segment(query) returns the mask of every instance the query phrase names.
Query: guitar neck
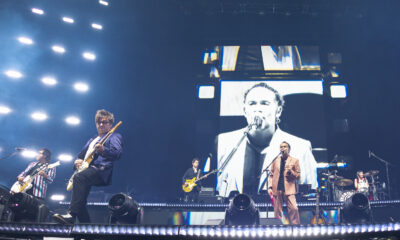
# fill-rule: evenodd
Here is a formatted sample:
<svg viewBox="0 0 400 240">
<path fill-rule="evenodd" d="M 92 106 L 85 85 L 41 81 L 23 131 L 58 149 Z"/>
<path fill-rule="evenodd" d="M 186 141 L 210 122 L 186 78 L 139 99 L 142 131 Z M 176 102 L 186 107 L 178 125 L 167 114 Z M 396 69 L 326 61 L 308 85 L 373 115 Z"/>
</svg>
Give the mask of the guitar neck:
<svg viewBox="0 0 400 240">
<path fill-rule="evenodd" d="M 195 180 L 195 182 L 199 181 L 203 179 L 216 172 L 216 170 L 215 170 L 211 172 L 210 172 Z"/>
</svg>

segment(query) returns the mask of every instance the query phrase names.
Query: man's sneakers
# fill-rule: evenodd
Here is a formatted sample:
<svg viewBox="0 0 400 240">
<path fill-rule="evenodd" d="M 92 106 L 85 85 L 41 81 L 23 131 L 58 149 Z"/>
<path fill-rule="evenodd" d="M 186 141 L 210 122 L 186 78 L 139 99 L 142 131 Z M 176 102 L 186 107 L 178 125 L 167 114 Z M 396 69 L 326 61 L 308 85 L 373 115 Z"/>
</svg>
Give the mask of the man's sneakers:
<svg viewBox="0 0 400 240">
<path fill-rule="evenodd" d="M 75 222 L 75 218 L 77 218 L 69 213 L 63 215 L 59 214 L 55 214 L 53 215 L 53 219 L 57 222 L 63 224 L 74 224 Z"/>
</svg>

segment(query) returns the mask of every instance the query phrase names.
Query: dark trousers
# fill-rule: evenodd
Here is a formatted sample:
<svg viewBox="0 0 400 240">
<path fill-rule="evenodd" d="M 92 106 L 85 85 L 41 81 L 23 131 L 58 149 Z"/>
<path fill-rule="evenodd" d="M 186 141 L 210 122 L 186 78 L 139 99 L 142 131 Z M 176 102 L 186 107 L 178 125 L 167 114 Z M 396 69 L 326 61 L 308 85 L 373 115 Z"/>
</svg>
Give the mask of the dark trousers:
<svg viewBox="0 0 400 240">
<path fill-rule="evenodd" d="M 86 205 L 88 196 L 90 192 L 92 186 L 100 185 L 105 184 L 103 180 L 97 171 L 97 170 L 92 167 L 90 167 L 85 170 L 75 175 L 73 179 L 73 183 L 72 196 L 70 204 L 70 214 L 77 217 L 80 223 L 91 223 L 90 217 Z"/>
</svg>

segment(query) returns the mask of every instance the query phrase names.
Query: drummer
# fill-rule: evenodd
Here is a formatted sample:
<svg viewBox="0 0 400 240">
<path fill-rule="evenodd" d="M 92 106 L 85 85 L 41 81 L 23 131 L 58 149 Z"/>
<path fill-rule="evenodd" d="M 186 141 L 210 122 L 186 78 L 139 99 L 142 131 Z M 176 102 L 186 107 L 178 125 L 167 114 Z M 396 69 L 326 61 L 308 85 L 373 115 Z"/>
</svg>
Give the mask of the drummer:
<svg viewBox="0 0 400 240">
<path fill-rule="evenodd" d="M 354 181 L 354 184 L 356 192 L 363 193 L 368 193 L 369 189 L 369 186 L 367 178 L 364 175 L 363 171 L 359 170 L 361 171 L 357 171 L 357 177 Z"/>
</svg>

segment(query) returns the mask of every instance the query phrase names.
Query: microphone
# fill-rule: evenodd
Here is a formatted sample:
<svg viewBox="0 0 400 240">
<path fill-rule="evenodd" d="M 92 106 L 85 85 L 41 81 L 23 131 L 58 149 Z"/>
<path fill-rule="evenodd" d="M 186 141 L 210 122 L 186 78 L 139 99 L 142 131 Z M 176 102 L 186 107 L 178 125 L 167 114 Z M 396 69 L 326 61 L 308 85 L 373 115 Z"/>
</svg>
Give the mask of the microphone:
<svg viewBox="0 0 400 240">
<path fill-rule="evenodd" d="M 368 155 L 369 159 L 371 156 L 371 152 L 372 151 L 368 150 Z"/>
<path fill-rule="evenodd" d="M 25 148 L 17 147 L 16 146 L 15 151 L 23 151 L 27 149 Z"/>
<path fill-rule="evenodd" d="M 253 119 L 253 121 L 251 125 L 256 127 L 256 129 L 260 128 L 262 125 L 263 121 L 261 117 L 257 116 L 256 115 Z"/>
</svg>

